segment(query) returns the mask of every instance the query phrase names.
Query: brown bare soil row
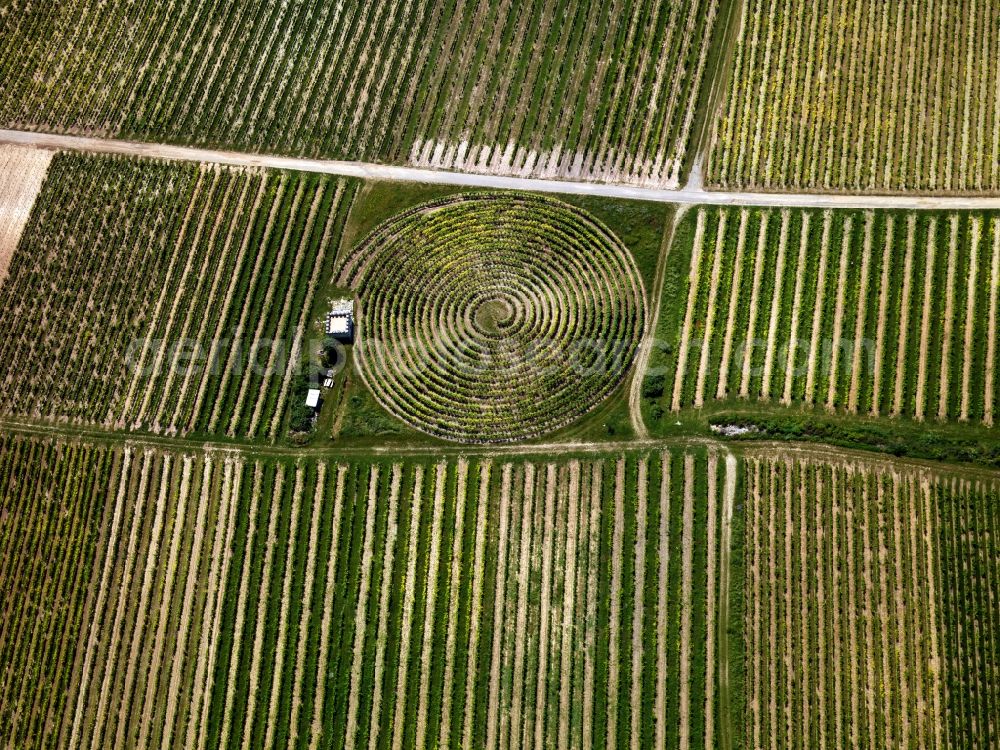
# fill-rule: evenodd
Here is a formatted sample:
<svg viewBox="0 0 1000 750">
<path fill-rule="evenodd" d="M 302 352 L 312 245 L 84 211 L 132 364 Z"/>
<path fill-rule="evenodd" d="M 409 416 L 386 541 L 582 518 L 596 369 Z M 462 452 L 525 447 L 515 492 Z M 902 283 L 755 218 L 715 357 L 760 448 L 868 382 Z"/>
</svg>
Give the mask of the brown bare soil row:
<svg viewBox="0 0 1000 750">
<path fill-rule="evenodd" d="M 959 230 L 959 218 L 956 214 L 949 217 L 949 237 L 944 316 L 943 325 L 939 399 L 938 404 L 938 419 L 945 420 L 949 417 L 949 398 L 951 386 L 950 378 L 951 364 L 951 353 L 953 344 L 957 265 Z"/>
<path fill-rule="evenodd" d="M 642 676 L 643 656 L 643 624 L 645 585 L 645 566 L 646 550 L 648 459 L 644 458 L 639 462 L 637 476 L 637 525 L 634 555 L 634 591 L 632 637 L 632 681 L 630 699 L 632 709 L 630 738 L 632 750 L 639 750 L 641 738 Z M 715 604 L 709 599 L 709 612 Z M 706 668 L 710 671 L 712 666 L 708 659 Z M 711 622 L 706 628 L 711 634 Z M 712 575 L 710 568 L 709 578 L 711 581 Z"/>
<path fill-rule="evenodd" d="M 676 411 L 680 409 L 684 381 L 687 370 L 687 362 L 694 322 L 695 309 L 698 299 L 698 289 L 701 276 L 701 263 L 703 254 L 704 236 L 707 218 L 706 211 L 703 209 L 698 211 L 696 231 L 693 248 L 688 282 L 689 286 L 687 309 L 684 320 L 679 346 L 679 353 L 677 363 L 677 374 L 674 385 L 672 404 L 672 408 Z"/>
<path fill-rule="evenodd" d="M 741 209 L 736 253 L 734 263 L 735 272 L 731 290 L 721 364 L 720 364 L 718 385 L 716 393 L 716 399 L 725 398 L 728 393 L 728 375 L 730 367 L 738 304 L 740 298 L 743 261 L 745 250 L 747 230 L 749 219 L 749 212 Z"/>
<path fill-rule="evenodd" d="M 474 685 L 479 669 L 478 665 L 480 634 L 480 621 L 483 615 L 483 564 L 485 551 L 486 519 L 490 496 L 489 490 L 492 465 L 488 460 L 480 466 L 480 484 L 477 498 L 479 506 L 476 521 L 475 548 L 473 562 L 474 567 L 471 599 L 472 609 L 466 671 L 466 695 L 462 741 L 462 747 L 470 747 L 476 706 Z M 501 523 L 501 531 L 507 520 L 504 516 Z"/>
<path fill-rule="evenodd" d="M 410 527 L 409 550 L 404 592 L 400 654 L 410 654 L 412 630 L 416 594 L 417 556 L 412 552 L 417 549 L 417 545 L 424 488 L 424 471 L 422 465 L 415 468 Z M 402 749 L 406 705 L 407 687 L 409 670 L 407 660 L 400 660 L 396 681 L 397 688 L 392 743 L 393 750 Z M 320 738 L 317 733 L 314 737 L 317 744 Z"/>
<path fill-rule="evenodd" d="M 559 682 L 558 747 L 562 750 L 567 750 L 570 746 L 570 717 L 572 693 L 572 679 L 575 653 L 573 652 L 574 626 L 578 613 L 578 608 L 576 603 L 577 591 L 578 537 L 580 530 L 580 503 L 587 501 L 581 494 L 581 464 L 575 460 L 569 467 L 568 505 L 567 520 L 568 537 L 566 542 L 564 592 L 562 611 L 561 635 L 556 636 L 560 639 L 561 663 Z"/>
<path fill-rule="evenodd" d="M 761 285 L 764 269 L 764 261 L 766 253 L 770 214 L 765 214 L 761 220 L 755 257 L 754 270 L 749 307 L 749 315 L 747 332 L 743 342 L 752 342 L 756 340 L 757 332 L 756 328 L 760 303 Z M 740 398 L 749 398 L 749 392 L 752 352 L 754 347 L 744 344 L 743 351 L 742 372 L 739 390 Z"/>
<path fill-rule="evenodd" d="M 455 664 L 455 652 L 457 633 L 462 546 L 468 487 L 468 461 L 460 458 L 457 465 L 456 505 L 451 564 L 448 582 L 449 597 L 450 599 L 447 624 L 445 666 L 439 740 L 438 746 L 445 749 L 448 745 L 450 738 L 452 701 Z"/>
<path fill-rule="evenodd" d="M 1000 219 L 994 217 L 993 222 L 994 242 L 990 269 L 989 304 L 989 317 L 985 365 L 986 373 L 985 379 L 986 385 L 984 396 L 984 424 L 991 427 L 994 422 L 994 391 L 996 379 L 998 324 L 998 300 L 1000 300 Z"/>
<path fill-rule="evenodd" d="M 345 744 L 346 748 L 353 749 L 357 732 L 361 674 L 365 644 L 367 612 L 369 595 L 371 588 L 371 573 L 374 557 L 374 541 L 376 510 L 379 503 L 379 486 L 380 470 L 377 465 L 373 465 L 370 471 L 366 509 L 366 516 L 363 549 L 361 559 L 360 587 L 355 615 L 353 655 Z M 280 684 L 278 677 L 280 670 L 275 668 L 276 685 Z M 293 545 L 289 545 L 289 559 L 291 559 Z M 273 720 L 268 722 L 268 728 L 273 727 Z M 398 484 L 398 476 L 394 476 L 393 482 Z"/>
<path fill-rule="evenodd" d="M 513 475 L 513 468 L 509 463 L 502 468 L 500 494 L 500 517 L 496 582 L 494 593 L 494 610 L 493 614 L 494 630 L 492 642 L 490 674 L 487 709 L 486 747 L 490 750 L 496 749 L 498 726 L 498 706 L 500 698 L 501 640 L 503 633 L 503 616 L 505 605 L 509 529 L 512 525 L 510 504 Z"/>
<path fill-rule="evenodd" d="M 194 460 L 188 456 L 181 460 L 181 473 L 178 505 L 174 519 L 174 526 L 157 617 L 157 623 L 148 670 L 145 675 L 142 704 L 144 708 L 141 715 L 137 747 L 144 749 L 150 744 L 150 734 L 155 728 L 153 724 L 156 712 L 154 706 L 159 688 L 159 680 L 162 675 L 162 659 L 168 635 L 167 628 L 170 623 L 175 591 L 174 584 L 183 543 L 183 534 L 185 527 L 185 516 L 189 500 L 191 477 L 194 466 Z"/>
<path fill-rule="evenodd" d="M 781 225 L 779 239 L 778 253 L 774 277 L 772 281 L 774 288 L 771 303 L 771 313 L 769 318 L 763 378 L 760 396 L 767 401 L 771 396 L 771 389 L 778 329 L 778 319 L 781 308 L 781 296 L 784 285 L 785 261 L 791 215 L 790 211 L 784 210 L 781 215 Z"/>
<path fill-rule="evenodd" d="M 617 655 L 619 650 L 622 576 L 622 565 L 624 526 L 625 459 L 619 459 L 616 465 L 613 508 L 614 522 L 611 552 L 610 621 L 608 633 L 608 672 L 607 699 L 608 715 L 612 717 L 617 716 L 620 686 L 620 667 Z M 613 750 L 617 745 L 617 721 L 608 721 L 606 745 Z M 683 671 L 680 683 L 685 684 Z M 682 716 L 686 721 L 686 716 L 682 712 Z"/>
<path fill-rule="evenodd" d="M 690 688 L 691 668 L 690 649 L 692 630 L 692 591 L 694 539 L 694 507 L 695 465 L 694 456 L 687 454 L 684 461 L 684 502 L 682 536 L 681 603 L 680 659 L 679 680 L 679 746 L 681 750 L 687 750 L 690 746 L 690 719 L 691 697 Z"/>
<path fill-rule="evenodd" d="M 807 365 L 807 375 L 804 398 L 806 403 L 811 405 L 815 402 L 816 374 L 819 357 L 820 333 L 822 326 L 824 299 L 826 291 L 826 277 L 828 266 L 830 235 L 833 221 L 833 213 L 825 210 L 823 217 L 823 225 L 821 239 L 821 249 L 815 298 L 814 297 L 810 344 Z"/>
<path fill-rule="evenodd" d="M 706 617 L 705 632 L 706 636 L 705 663 L 705 715 L 704 738 L 706 750 L 715 747 L 716 651 L 716 614 L 719 604 L 716 598 L 716 549 L 718 490 L 718 456 L 713 451 L 708 457 L 707 498 L 707 568 Z M 633 705 L 637 703 L 635 692 L 633 698 Z M 637 579 L 637 591 L 640 586 Z"/>
<path fill-rule="evenodd" d="M 669 454 L 661 454 L 660 459 L 662 476 L 659 490 L 660 508 L 660 518 L 658 544 L 659 563 L 657 601 L 657 633 L 665 633 L 667 628 L 670 550 L 670 513 L 671 479 Z M 665 638 L 661 637 L 657 639 L 656 672 L 657 676 L 655 701 L 656 747 L 664 747 L 666 743 L 667 723 L 666 709 L 667 695 L 667 644 Z"/>
<path fill-rule="evenodd" d="M 243 730 L 241 746 L 243 750 L 248 750 L 251 746 L 262 662 L 266 620 L 259 611 L 256 619 L 255 634 L 251 652 L 251 661 L 249 677 L 249 698 Z M 275 478 L 274 497 L 272 501 L 268 528 L 262 579 L 258 593 L 258 602 L 266 602 L 270 594 L 271 579 L 273 574 L 273 561 L 277 546 L 277 527 L 280 514 L 281 499 L 284 491 L 285 471 L 284 467 L 279 467 Z"/>
<path fill-rule="evenodd" d="M 886 329 L 889 303 L 891 298 L 890 285 L 891 266 L 895 227 L 895 216 L 888 216 L 886 222 L 886 234 L 881 263 L 882 271 L 879 289 L 879 301 L 874 359 L 874 372 L 872 382 L 871 407 L 870 412 L 872 416 L 878 416 L 880 412 L 880 401 L 882 394 L 882 387 L 886 341 Z"/>
<path fill-rule="evenodd" d="M 402 464 L 394 464 L 392 468 L 392 482 L 389 488 L 389 515 L 382 561 L 382 581 L 379 585 L 378 632 L 375 638 L 375 682 L 372 691 L 372 704 L 368 734 L 368 744 L 373 747 L 378 741 L 378 736 L 382 715 L 382 694 L 385 671 L 385 658 L 388 635 L 386 631 L 389 625 L 389 597 L 396 553 L 396 538 L 399 532 L 399 486 L 402 479 Z M 292 727 L 296 727 L 293 720 Z"/>
<path fill-rule="evenodd" d="M 916 216 L 910 215 L 907 220 L 906 248 L 904 262 L 903 288 L 900 297 L 900 331 L 896 359 L 897 363 L 904 361 L 907 345 L 907 340 L 910 328 L 909 323 L 911 292 L 913 281 L 912 271 L 916 240 Z M 903 410 L 903 392 L 905 381 L 905 368 L 897 366 L 895 384 L 893 404 L 890 414 L 897 417 Z"/>
<path fill-rule="evenodd" d="M 594 680 L 596 649 L 597 603 L 600 531 L 602 521 L 601 500 L 601 490 L 603 479 L 603 463 L 597 462 L 593 467 L 591 481 L 590 515 L 587 582 L 584 648 L 583 710 L 582 747 L 586 750 L 591 750 L 593 743 Z"/>
<path fill-rule="evenodd" d="M 857 414 L 862 364 L 862 357 L 865 352 L 864 346 L 867 306 L 867 294 L 861 292 L 858 296 L 857 308 L 852 347 L 853 352 L 851 364 L 851 380 L 848 394 L 847 409 L 850 414 Z M 872 256 L 874 223 L 875 217 L 874 212 L 866 212 L 865 217 L 862 263 L 859 290 L 865 290 L 869 289 L 869 280 Z"/>
<path fill-rule="evenodd" d="M 926 398 L 928 358 L 928 351 L 930 346 L 932 301 L 934 292 L 934 266 L 937 253 L 936 248 L 937 222 L 936 218 L 932 218 L 929 225 L 928 236 L 928 242 L 926 250 L 923 315 L 920 326 L 920 345 L 918 359 L 915 416 L 917 420 L 923 420 L 926 412 Z"/>
<path fill-rule="evenodd" d="M 211 459 L 205 459 L 203 467 L 197 517 L 190 552 L 178 627 L 175 635 L 175 645 L 170 667 L 170 676 L 166 694 L 167 702 L 161 743 L 161 747 L 170 747 L 172 740 L 180 690 L 184 667 L 187 644 L 195 603 L 195 593 L 199 582 L 201 557 L 208 513 L 211 505 L 211 486 L 213 475 L 213 467 Z"/>
<path fill-rule="evenodd" d="M 710 344 L 715 326 L 715 319 L 717 304 L 717 295 L 720 282 L 724 252 L 725 231 L 728 219 L 728 212 L 720 212 L 717 239 L 714 251 L 711 280 L 707 305 L 706 321 L 704 327 L 695 393 L 694 404 L 697 409 L 704 405 L 705 382 L 708 373 L 709 357 L 711 350 Z"/>
<path fill-rule="evenodd" d="M 829 368 L 829 378 L 826 404 L 827 410 L 833 410 L 836 404 L 841 366 L 840 358 L 842 354 L 841 342 L 843 335 L 843 325 L 845 310 L 846 287 L 848 274 L 849 261 L 851 254 L 851 238 L 853 227 L 853 217 L 848 217 L 844 222 L 842 229 L 842 244 L 840 254 L 840 262 L 835 295 L 835 303 L 833 323 L 832 356 Z"/>
</svg>

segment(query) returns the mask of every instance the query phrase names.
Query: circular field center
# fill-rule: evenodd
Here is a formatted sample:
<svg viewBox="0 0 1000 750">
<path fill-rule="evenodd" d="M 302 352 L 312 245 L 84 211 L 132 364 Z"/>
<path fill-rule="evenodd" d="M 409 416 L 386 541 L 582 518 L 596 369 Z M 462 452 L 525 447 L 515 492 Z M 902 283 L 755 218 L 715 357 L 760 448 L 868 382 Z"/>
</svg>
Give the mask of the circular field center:
<svg viewBox="0 0 1000 750">
<path fill-rule="evenodd" d="M 631 254 L 607 228 L 581 210 L 553 199 L 521 194 L 476 194 L 451 197 L 407 210 L 379 226 L 350 254 L 340 280 L 357 291 L 360 313 L 355 355 L 362 377 L 381 404 L 402 421 L 422 431 L 445 439 L 475 443 L 503 443 L 535 438 L 568 424 L 604 400 L 620 384 L 632 361 L 644 327 L 644 290 Z"/>
</svg>

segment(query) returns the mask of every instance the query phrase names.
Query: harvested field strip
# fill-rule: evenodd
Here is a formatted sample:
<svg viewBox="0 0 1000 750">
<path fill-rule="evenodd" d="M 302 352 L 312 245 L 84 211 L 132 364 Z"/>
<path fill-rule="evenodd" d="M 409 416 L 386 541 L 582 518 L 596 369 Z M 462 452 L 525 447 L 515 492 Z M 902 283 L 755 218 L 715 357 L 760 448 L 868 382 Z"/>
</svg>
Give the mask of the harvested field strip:
<svg viewBox="0 0 1000 750">
<path fill-rule="evenodd" d="M 755 655 L 753 688 L 748 694 L 754 720 L 746 722 L 745 739 L 748 746 L 856 746 L 987 747 L 997 727 L 990 713 L 996 690 L 986 676 L 996 669 L 995 648 L 1000 611 L 986 592 L 996 579 L 996 560 L 983 543 L 996 528 L 1000 486 L 995 479 L 958 479 L 921 469 L 850 460 L 778 459 L 761 454 L 748 458 L 745 477 L 750 529 L 747 598 L 747 646 Z M 801 719 L 768 711 L 766 707 L 802 707 Z M 807 523 L 798 513 L 815 513 L 815 523 Z M 757 574 L 769 569 L 771 578 Z"/>
<path fill-rule="evenodd" d="M 179 742 L 201 747 L 410 747 L 419 739 L 443 746 L 524 747 L 595 747 L 610 737 L 616 747 L 650 747 L 658 736 L 689 747 L 704 747 L 717 733 L 718 656 L 728 645 L 716 637 L 719 584 L 719 532 L 723 484 L 736 481 L 737 462 L 723 462 L 703 449 L 660 454 L 638 452 L 536 463 L 532 460 L 354 461 L 334 468 L 310 459 L 245 461 L 236 453 L 103 450 L 45 440 L 5 441 L 1 468 L 49 466 L 53 491 L 89 498 L 90 543 L 67 548 L 89 559 L 84 568 L 55 565 L 52 579 L 40 578 L 8 534 L 2 540 L 9 581 L 67 587 L 91 570 L 73 605 L 75 625 L 70 643 L 45 619 L 28 621 L 19 598 L 8 599 L 0 644 L 11 665 L 38 663 L 42 652 L 73 667 L 52 671 L 53 683 L 38 684 L 21 671 L 3 670 L 1 732 L 20 746 L 35 746 L 33 730 L 47 726 L 38 745 L 170 747 Z M 39 500 L 21 480 L 1 484 L 4 507 L 18 502 L 41 519 Z M 35 534 L 53 535 L 65 519 L 39 525 Z M 621 547 L 621 566 L 611 566 L 615 547 Z M 53 648 L 33 653 L 30 644 L 50 644 Z"/>
<path fill-rule="evenodd" d="M 723 209 L 689 216 L 677 236 L 691 245 L 676 253 L 671 277 L 687 281 L 662 301 L 677 329 L 659 332 L 667 340 L 660 360 L 666 372 L 661 407 L 674 411 L 713 406 L 703 395 L 715 392 L 715 402 L 742 399 L 766 401 L 781 392 L 781 405 L 822 405 L 833 412 L 992 424 L 999 383 L 996 374 L 996 269 L 1000 222 L 991 212 L 901 214 L 884 211 L 799 211 L 752 209 Z M 727 320 L 724 332 L 715 321 Z M 786 247 L 798 239 L 799 248 Z"/>
<path fill-rule="evenodd" d="M 742 5 L 731 92 L 715 124 L 713 146 L 706 173 L 709 183 L 730 188 L 838 190 L 860 192 L 942 191 L 950 193 L 996 191 L 1000 186 L 997 156 L 1000 151 L 1000 97 L 995 5 L 981 0 L 942 2 L 911 0 L 895 5 L 794 0 L 779 4 L 750 0 Z"/>
<path fill-rule="evenodd" d="M 59 155 L 54 159 L 13 258 L 0 297 L 6 314 L 2 328 L 5 369 L 0 374 L 0 409 L 2 413 L 169 434 L 209 433 L 227 429 L 235 437 L 265 431 L 271 439 L 284 434 L 292 381 L 285 374 L 293 358 L 301 355 L 319 278 L 327 277 L 355 190 L 353 182 L 309 175 L 273 175 L 254 170 L 202 167 L 132 159 Z M 74 331 L 45 323 L 54 319 L 76 319 Z"/>
<path fill-rule="evenodd" d="M 0 146 L 0 284 L 6 278 L 8 268 L 19 244 L 22 233 L 29 220 L 34 203 L 41 190 L 54 152 L 10 146 Z"/>
<path fill-rule="evenodd" d="M 648 0 L 623 5 L 568 5 L 560 0 L 459 6 L 443 1 L 326 4 L 312 0 L 291 5 L 265 0 L 234 6 L 217 0 L 195 3 L 188 0 L 108 7 L 90 0 L 77 1 L 13 14 L 0 41 L 0 75 L 6 83 L 0 99 L 0 123 L 4 127 L 41 129 L 144 140 L 212 144 L 300 156 L 411 163 L 489 173 L 499 172 L 677 186 L 699 109 L 718 57 L 716 33 L 729 8 L 728 0 L 685 0 L 668 6 Z"/>
</svg>

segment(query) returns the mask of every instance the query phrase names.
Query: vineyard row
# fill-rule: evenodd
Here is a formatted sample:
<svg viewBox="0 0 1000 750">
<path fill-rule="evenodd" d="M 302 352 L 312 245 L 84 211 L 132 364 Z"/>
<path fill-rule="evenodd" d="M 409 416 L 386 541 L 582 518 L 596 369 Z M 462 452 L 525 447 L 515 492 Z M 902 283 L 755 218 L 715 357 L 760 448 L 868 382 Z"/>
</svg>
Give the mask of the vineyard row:
<svg viewBox="0 0 1000 750">
<path fill-rule="evenodd" d="M 489 459 L 334 464 L 321 461 L 252 460 L 235 453 L 170 453 L 140 448 L 108 449 L 8 437 L 2 454 L 3 510 L 43 543 L 61 540 L 48 558 L 37 560 L 17 529 L 4 523 L 3 571 L 12 596 L 7 596 L 0 645 L 5 654 L 0 732 L 6 745 L 80 748 L 419 747 L 711 747 L 720 728 L 719 654 L 730 648 L 725 623 L 718 620 L 726 577 L 721 575 L 739 464 L 703 450 L 538 463 Z M 60 608 L 34 618 L 34 592 L 53 592 Z M 12 477 L 48 466 L 41 482 L 20 485 Z M 58 515 L 38 506 L 47 495 L 58 499 Z"/>
<path fill-rule="evenodd" d="M 746 461 L 746 567 L 744 632 L 747 657 L 745 747 L 988 747 L 996 740 L 996 683 L 989 676 L 996 671 L 1000 613 L 994 594 L 997 572 L 996 539 L 1000 485 L 995 479 L 974 480 L 943 477 L 927 470 L 805 458 L 781 458 L 762 453 Z"/>
<path fill-rule="evenodd" d="M 173 434 L 204 433 L 273 438 L 283 433 L 293 378 L 313 330 L 310 316 L 319 283 L 325 283 L 356 188 L 353 182 L 311 175 L 184 165 L 115 158 L 60 155 L 54 160 L 0 294 L 0 306 L 6 312 L 0 325 L 0 408 L 8 414 Z"/>
<path fill-rule="evenodd" d="M 1000 185 L 1000 7 L 988 0 L 900 0 L 894 3 L 833 0 L 748 0 L 743 6 L 726 102 L 714 126 L 714 139 L 707 181 L 730 188 L 877 191 L 996 192 Z"/>
<path fill-rule="evenodd" d="M 728 7 L 728 0 L 683 0 L 668 4 L 647 0 L 626 4 L 548 0 L 514 3 L 502 0 L 466 5 L 448 0 L 425 2 L 323 2 L 148 0 L 132 3 L 85 0 L 51 4 L 27 0 L 0 16 L 0 122 L 5 127 L 217 145 L 302 156 L 413 163 L 470 170 L 675 185 L 692 136 L 704 80 L 708 78 L 716 22 Z"/>
<path fill-rule="evenodd" d="M 668 303 L 660 322 L 660 336 L 677 345 L 654 364 L 665 377 L 665 405 L 674 411 L 691 406 L 699 408 L 714 400 L 745 399 L 814 406 L 850 414 L 995 424 L 1000 386 L 996 372 L 1000 279 L 1000 217 L 988 213 L 908 214 L 889 212 L 836 212 L 700 209 L 689 221 L 685 237 L 674 250 Z"/>
</svg>

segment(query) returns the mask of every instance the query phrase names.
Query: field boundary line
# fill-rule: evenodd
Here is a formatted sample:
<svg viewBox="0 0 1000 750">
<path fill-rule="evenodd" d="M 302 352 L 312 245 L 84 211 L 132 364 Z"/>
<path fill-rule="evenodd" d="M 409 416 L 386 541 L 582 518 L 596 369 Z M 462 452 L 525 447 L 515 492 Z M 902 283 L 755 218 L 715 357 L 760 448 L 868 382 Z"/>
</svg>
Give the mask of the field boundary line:
<svg viewBox="0 0 1000 750">
<path fill-rule="evenodd" d="M 185 146 L 24 131 L 0 129 L 0 144 L 20 145 L 43 149 L 122 155 L 160 159 L 329 174 L 363 179 L 426 183 L 477 188 L 508 189 L 687 204 L 830 208 L 889 208 L 919 210 L 1000 209 L 1000 196 L 939 194 L 873 194 L 800 192 L 796 193 L 706 190 L 700 187 L 672 189 L 613 183 L 478 174 L 354 161 L 311 159 L 198 148 Z"/>
</svg>

